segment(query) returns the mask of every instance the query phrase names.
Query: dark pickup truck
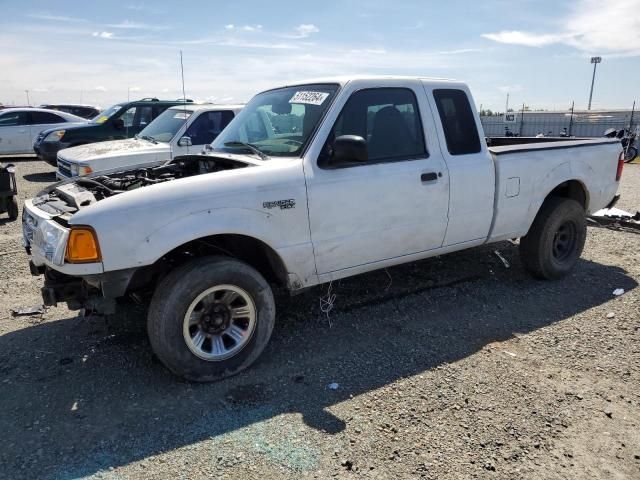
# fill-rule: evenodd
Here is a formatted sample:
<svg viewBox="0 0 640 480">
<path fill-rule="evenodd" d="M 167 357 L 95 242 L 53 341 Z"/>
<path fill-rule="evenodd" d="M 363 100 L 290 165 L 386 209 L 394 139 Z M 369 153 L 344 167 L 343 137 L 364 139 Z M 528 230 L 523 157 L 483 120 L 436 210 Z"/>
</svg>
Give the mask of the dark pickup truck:
<svg viewBox="0 0 640 480">
<path fill-rule="evenodd" d="M 84 144 L 129 138 L 137 134 L 169 107 L 183 104 L 184 100 L 159 100 L 155 98 L 145 98 L 140 100 L 124 102 L 112 106 L 104 111 L 87 124 L 73 126 L 63 129 L 57 128 L 41 131 L 34 144 L 34 150 L 39 159 L 56 167 L 57 161 L 57 154 L 60 150 Z M 186 103 L 193 103 L 188 99 Z"/>
</svg>

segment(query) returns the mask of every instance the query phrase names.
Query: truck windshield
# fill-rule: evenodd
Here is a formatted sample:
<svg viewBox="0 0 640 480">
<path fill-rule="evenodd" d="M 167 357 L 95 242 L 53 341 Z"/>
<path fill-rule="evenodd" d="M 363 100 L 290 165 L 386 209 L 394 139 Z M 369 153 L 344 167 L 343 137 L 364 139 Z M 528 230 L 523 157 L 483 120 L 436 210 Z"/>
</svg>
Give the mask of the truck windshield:
<svg viewBox="0 0 640 480">
<path fill-rule="evenodd" d="M 99 124 L 103 123 L 120 110 L 123 107 L 120 105 L 114 105 L 99 113 L 95 118 L 91 119 L 91 123 L 95 123 Z"/>
<path fill-rule="evenodd" d="M 251 155 L 254 148 L 269 156 L 300 156 L 338 90 L 338 85 L 328 84 L 313 84 L 277 89 L 261 93 L 255 96 L 212 143 L 212 150 L 235 154 L 243 150 Z"/>
<path fill-rule="evenodd" d="M 141 138 L 150 138 L 156 141 L 166 143 L 170 142 L 177 132 L 182 127 L 193 112 L 182 109 L 173 109 L 171 108 L 166 110 L 141 131 L 138 136 Z"/>
</svg>

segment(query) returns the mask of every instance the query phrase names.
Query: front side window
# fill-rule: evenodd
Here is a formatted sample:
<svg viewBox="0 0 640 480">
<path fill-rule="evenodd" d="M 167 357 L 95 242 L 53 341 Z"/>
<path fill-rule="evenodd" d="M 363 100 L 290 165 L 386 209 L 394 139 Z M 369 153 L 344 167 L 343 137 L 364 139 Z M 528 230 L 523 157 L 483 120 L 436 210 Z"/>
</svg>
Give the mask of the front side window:
<svg viewBox="0 0 640 480">
<path fill-rule="evenodd" d="M 361 137 L 367 141 L 368 161 L 372 163 L 423 157 L 427 155 L 421 120 L 415 95 L 412 90 L 405 88 L 378 88 L 361 90 L 352 94 L 340 114 L 328 138 L 322 155 L 331 155 L 333 141 L 337 138 L 344 135 L 353 135 Z"/>
<path fill-rule="evenodd" d="M 15 126 L 21 126 L 27 124 L 27 114 L 24 112 L 6 112 L 3 114 L 0 113 L 0 127 Z"/>
<path fill-rule="evenodd" d="M 107 109 L 102 112 L 92 119 L 92 122 L 100 124 L 105 122 L 117 113 L 122 109 L 122 105 L 113 105 Z"/>
<path fill-rule="evenodd" d="M 142 138 L 149 138 L 156 141 L 166 143 L 170 142 L 191 115 L 194 112 L 182 109 L 167 109 L 152 122 L 141 131 L 139 135 Z"/>
<path fill-rule="evenodd" d="M 33 111 L 31 114 L 31 124 L 37 125 L 42 124 L 50 124 L 63 123 L 66 121 L 62 117 L 48 112 L 44 112 Z"/>
<path fill-rule="evenodd" d="M 134 123 L 135 116 L 137 107 L 133 106 L 135 107 L 131 107 L 122 113 L 119 117 L 123 122 L 123 126 L 126 127 L 132 127 Z"/>
<path fill-rule="evenodd" d="M 433 93 L 444 132 L 448 150 L 451 155 L 460 155 L 476 153 L 481 151 L 480 141 L 474 116 L 467 95 L 463 90 L 453 89 L 436 89 Z"/>
<path fill-rule="evenodd" d="M 313 84 L 278 89 L 264 92 L 255 96 L 212 144 L 213 151 L 223 151 L 229 153 L 236 153 L 243 150 L 250 151 L 243 143 L 251 146 L 270 156 L 297 156 L 301 155 L 332 101 L 338 89 L 338 85 L 328 84 Z"/>
<path fill-rule="evenodd" d="M 201 145 L 210 144 L 232 120 L 234 115 L 232 111 L 215 111 L 211 112 L 205 112 L 199 115 L 188 128 L 185 135 L 190 137 L 193 145 Z"/>
</svg>

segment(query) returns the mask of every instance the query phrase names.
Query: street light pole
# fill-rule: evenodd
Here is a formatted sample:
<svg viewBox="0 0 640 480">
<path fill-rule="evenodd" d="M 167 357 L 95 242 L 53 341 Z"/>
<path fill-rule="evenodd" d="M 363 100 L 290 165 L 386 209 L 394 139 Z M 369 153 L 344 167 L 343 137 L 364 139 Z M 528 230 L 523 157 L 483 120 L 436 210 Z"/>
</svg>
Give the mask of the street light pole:
<svg viewBox="0 0 640 480">
<path fill-rule="evenodd" d="M 591 109 L 592 98 L 594 85 L 596 70 L 597 64 L 602 62 L 600 61 L 602 61 L 601 57 L 591 57 L 590 62 L 594 65 L 592 79 L 589 99 L 587 111 Z"/>
</svg>

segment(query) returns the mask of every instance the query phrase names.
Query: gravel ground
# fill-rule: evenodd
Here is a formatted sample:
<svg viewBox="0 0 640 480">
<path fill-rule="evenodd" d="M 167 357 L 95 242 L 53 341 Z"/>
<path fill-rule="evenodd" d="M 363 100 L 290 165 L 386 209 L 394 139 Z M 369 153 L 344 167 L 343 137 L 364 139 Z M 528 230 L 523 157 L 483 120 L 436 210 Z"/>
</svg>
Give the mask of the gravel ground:
<svg viewBox="0 0 640 480">
<path fill-rule="evenodd" d="M 503 243 L 418 262 L 334 283 L 336 302 L 329 321 L 319 310 L 318 298 L 327 288 L 315 288 L 300 296 L 279 298 L 277 325 L 270 345 L 254 368 L 229 380 L 207 385 L 188 384 L 173 377 L 154 359 L 145 336 L 144 312 L 130 310 L 116 319 L 82 318 L 62 306 L 50 309 L 41 317 L 11 317 L 10 308 L 39 304 L 41 279 L 30 276 L 19 222 L 9 222 L 1 215 L 0 230 L 0 479 L 65 479 L 346 478 L 482 478 L 511 479 L 640 478 L 640 271 L 640 235 L 591 227 L 582 260 L 570 276 L 558 282 L 533 281 L 521 268 L 516 245 Z M 24 158 L 16 163 L 21 202 L 55 179 L 48 165 Z M 640 165 L 628 165 L 623 176 L 621 208 L 634 211 L 640 208 Z M 497 248 L 511 265 L 508 269 L 493 252 Z M 616 287 L 626 290 L 619 298 L 611 294 Z"/>
</svg>

